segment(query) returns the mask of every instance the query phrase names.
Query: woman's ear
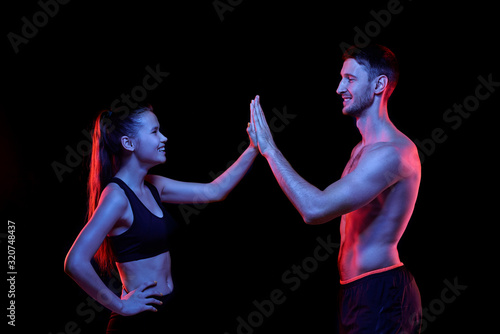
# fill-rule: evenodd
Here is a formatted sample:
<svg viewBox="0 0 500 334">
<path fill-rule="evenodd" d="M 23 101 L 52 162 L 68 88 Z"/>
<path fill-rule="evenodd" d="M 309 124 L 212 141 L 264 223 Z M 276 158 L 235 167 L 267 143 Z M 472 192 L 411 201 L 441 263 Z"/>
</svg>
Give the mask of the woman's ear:
<svg viewBox="0 0 500 334">
<path fill-rule="evenodd" d="M 135 150 L 135 144 L 131 137 L 126 136 L 122 136 L 120 139 L 122 147 L 126 150 L 132 152 Z"/>
<path fill-rule="evenodd" d="M 388 80 L 387 76 L 383 75 L 381 75 L 377 77 L 376 81 L 375 90 L 375 94 L 382 94 L 388 86 Z"/>
</svg>

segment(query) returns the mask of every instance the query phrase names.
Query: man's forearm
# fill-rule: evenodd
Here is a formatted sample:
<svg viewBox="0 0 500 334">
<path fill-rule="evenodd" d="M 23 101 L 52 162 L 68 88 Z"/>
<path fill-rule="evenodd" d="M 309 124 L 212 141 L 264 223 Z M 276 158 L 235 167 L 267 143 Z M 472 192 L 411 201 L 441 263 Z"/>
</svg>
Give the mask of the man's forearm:
<svg viewBox="0 0 500 334">
<path fill-rule="evenodd" d="M 310 209 L 315 198 L 321 195 L 321 191 L 302 178 L 292 167 L 282 154 L 277 148 L 267 150 L 264 155 L 268 162 L 271 168 L 273 173 L 281 188 L 288 198 L 299 212 L 307 224 L 310 220 Z"/>
<path fill-rule="evenodd" d="M 256 99 L 251 102 L 251 112 L 252 124 L 256 134 L 259 149 L 261 153 L 267 160 L 278 183 L 288 198 L 299 212 L 306 223 L 317 223 L 317 217 L 323 214 L 318 209 L 318 199 L 322 198 L 323 192 L 318 189 L 307 182 L 295 171 L 277 148 L 272 136 L 270 129 L 266 121 L 262 110 L 260 106 L 260 97 L 256 95 Z"/>
</svg>

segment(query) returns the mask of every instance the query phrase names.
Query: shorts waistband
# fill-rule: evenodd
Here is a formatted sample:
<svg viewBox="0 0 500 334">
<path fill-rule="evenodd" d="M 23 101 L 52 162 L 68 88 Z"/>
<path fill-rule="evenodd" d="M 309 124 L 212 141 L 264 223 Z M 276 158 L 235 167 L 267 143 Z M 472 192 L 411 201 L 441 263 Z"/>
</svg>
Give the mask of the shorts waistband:
<svg viewBox="0 0 500 334">
<path fill-rule="evenodd" d="M 345 285 L 371 275 L 382 273 L 404 266 L 405 265 L 401 262 L 397 263 L 397 264 L 383 268 L 370 271 L 359 275 L 347 280 L 340 280 L 340 285 Z"/>
</svg>

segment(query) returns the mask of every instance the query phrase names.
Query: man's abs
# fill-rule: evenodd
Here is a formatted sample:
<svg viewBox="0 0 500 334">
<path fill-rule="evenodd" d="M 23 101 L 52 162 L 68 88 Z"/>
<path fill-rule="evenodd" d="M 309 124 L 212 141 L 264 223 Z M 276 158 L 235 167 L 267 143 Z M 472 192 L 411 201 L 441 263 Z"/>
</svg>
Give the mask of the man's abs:
<svg viewBox="0 0 500 334">
<path fill-rule="evenodd" d="M 346 283 L 366 276 L 370 274 L 379 272 L 388 269 L 394 268 L 402 264 L 396 247 L 385 247 L 378 245 L 352 245 L 348 246 L 342 242 L 339 254 L 338 265 L 341 283 Z"/>
<path fill-rule="evenodd" d="M 338 263 L 340 278 L 343 282 L 375 270 L 387 268 L 401 263 L 397 249 L 397 245 L 406 225 L 381 215 L 373 219 L 369 219 L 365 215 L 362 220 L 359 212 L 353 212 L 342 217 L 341 222 L 341 244 L 339 252 Z"/>
</svg>

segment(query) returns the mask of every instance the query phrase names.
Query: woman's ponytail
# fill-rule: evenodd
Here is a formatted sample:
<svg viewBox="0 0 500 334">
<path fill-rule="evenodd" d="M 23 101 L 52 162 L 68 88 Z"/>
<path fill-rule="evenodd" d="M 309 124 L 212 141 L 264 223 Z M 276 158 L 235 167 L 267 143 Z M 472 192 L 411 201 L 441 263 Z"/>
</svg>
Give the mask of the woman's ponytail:
<svg viewBox="0 0 500 334">
<path fill-rule="evenodd" d="M 117 152 L 111 152 L 108 135 L 112 125 L 110 115 L 111 111 L 102 111 L 96 119 L 92 135 L 92 152 L 90 162 L 90 170 L 88 182 L 88 203 L 87 220 L 91 219 L 98 205 L 102 191 L 117 171 Z M 94 257 L 101 270 L 109 274 L 114 267 L 114 257 L 107 236 L 94 256 Z"/>
<path fill-rule="evenodd" d="M 121 136 L 128 136 L 132 137 L 136 135 L 140 127 L 142 114 L 147 111 L 152 111 L 152 106 L 147 106 L 130 111 L 126 108 L 126 112 L 111 111 L 105 110 L 100 113 L 95 122 L 92 134 L 92 152 L 90 160 L 90 170 L 88 182 L 88 203 L 87 220 L 91 219 L 98 206 L 101 194 L 103 190 L 112 178 L 118 171 L 120 167 L 121 147 Z M 108 236 L 107 236 L 94 256 L 94 258 L 103 272 L 110 274 L 114 267 L 115 258 L 111 249 Z"/>
</svg>

